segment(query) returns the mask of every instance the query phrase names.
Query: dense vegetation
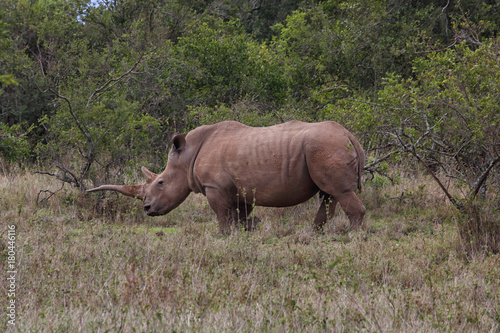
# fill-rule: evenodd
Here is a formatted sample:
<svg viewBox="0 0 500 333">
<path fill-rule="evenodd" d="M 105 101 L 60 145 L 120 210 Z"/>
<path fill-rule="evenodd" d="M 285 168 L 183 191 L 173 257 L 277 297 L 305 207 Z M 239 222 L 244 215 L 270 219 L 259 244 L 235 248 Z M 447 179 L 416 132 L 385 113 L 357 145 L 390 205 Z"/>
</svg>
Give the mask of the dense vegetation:
<svg viewBox="0 0 500 333">
<path fill-rule="evenodd" d="M 158 172 L 164 167 L 171 134 L 222 120 L 238 120 L 253 126 L 269 125 L 293 119 L 308 121 L 335 120 L 351 130 L 362 143 L 369 157 L 365 167 L 368 205 L 368 234 L 375 233 L 376 242 L 393 241 L 413 232 L 433 232 L 432 224 L 448 222 L 445 240 L 432 237 L 431 244 L 442 241 L 446 250 L 458 248 L 459 267 L 479 253 L 492 257 L 488 267 L 494 267 L 500 251 L 500 8 L 498 1 L 448 0 L 430 1 L 388 0 L 288 0 L 222 1 L 184 0 L 0 0 L 0 168 L 3 177 L 12 178 L 17 170 L 39 170 L 56 184 L 51 190 L 30 198 L 27 190 L 7 199 L 20 180 L 7 181 L 1 189 L 3 220 L 17 223 L 17 215 L 30 227 L 68 207 L 80 207 L 73 211 L 78 221 L 89 222 L 101 215 L 113 223 L 121 208 L 130 226 L 136 208 L 106 207 L 107 201 L 81 196 L 80 191 L 97 184 L 139 181 L 136 173 L 141 163 Z M 432 280 L 445 283 L 451 259 L 426 263 L 426 271 L 438 266 L 444 276 L 419 275 L 416 283 L 429 289 L 423 307 L 389 315 L 389 305 L 383 314 L 394 321 L 381 329 L 374 318 L 381 314 L 367 312 L 359 286 L 342 285 L 348 292 L 337 296 L 351 301 L 348 316 L 355 317 L 353 326 L 328 323 L 321 315 L 321 304 L 312 310 L 297 302 L 293 295 L 280 295 L 282 304 L 272 311 L 299 310 L 312 324 L 291 322 L 288 316 L 269 312 L 267 319 L 285 321 L 283 327 L 275 323 L 269 327 L 289 329 L 321 328 L 385 330 L 437 327 L 450 330 L 479 329 L 483 318 L 488 329 L 498 328 L 498 298 L 483 297 L 483 305 L 458 303 L 452 312 L 436 314 L 436 304 L 454 297 L 452 287 L 436 299 Z M 390 304 L 395 299 L 406 304 L 407 291 L 401 269 L 396 284 L 388 283 L 391 268 L 383 253 L 374 251 L 375 257 L 356 278 L 369 276 L 370 282 L 383 287 L 373 295 Z M 219 240 L 208 228 L 198 234 L 190 223 L 183 232 L 190 238 L 202 237 L 194 242 L 222 242 L 229 253 L 238 241 L 256 246 L 257 238 L 268 236 L 264 229 L 258 235 Z M 345 255 L 326 264 L 352 269 L 352 253 L 361 251 L 363 239 L 340 247 Z M 213 303 L 197 307 L 202 300 L 184 300 L 200 318 Z M 200 268 L 206 257 L 178 263 L 179 274 L 193 265 Z M 299 270 L 285 272 L 296 276 L 304 264 L 296 247 L 290 260 Z M 86 228 L 75 221 L 68 224 L 77 231 L 58 236 L 71 240 Z M 32 201 L 36 219 L 22 213 L 22 200 Z M 439 325 L 449 314 L 463 319 L 458 326 Z M 446 212 L 423 208 L 445 198 Z M 214 296 L 228 300 L 216 290 L 190 295 L 194 297 Z M 413 178 L 425 179 L 421 186 L 401 187 Z M 425 240 L 418 238 L 406 239 L 406 247 L 419 246 Z M 266 302 L 247 289 L 242 299 Z M 36 239 L 51 238 L 52 229 L 33 234 Z M 77 212 L 91 205 L 94 215 L 79 217 Z M 318 246 L 324 239 L 307 233 L 306 239 Z M 130 275 L 134 278 L 135 262 L 124 261 Z M 57 192 L 56 187 L 70 183 L 76 189 Z M 128 274 L 120 293 L 132 290 Z M 271 236 L 289 241 L 278 228 Z M 208 254 L 219 255 L 211 246 L 203 244 Z M 266 257 L 249 258 L 265 266 Z M 398 227 L 392 212 L 402 215 Z M 390 188 L 398 188 L 399 194 L 387 194 Z M 260 295 L 270 303 L 273 295 Z M 267 318 L 261 320 L 259 328 L 265 328 Z M 186 329 L 178 322 L 169 327 Z M 433 247 L 429 256 L 440 256 Z M 55 223 L 66 225 L 64 216 Z M 22 179 L 33 180 L 32 175 L 22 175 Z M 495 291 L 484 286 L 484 294 Z M 189 310 L 177 312 L 188 317 Z M 361 289 L 369 289 L 365 279 Z M 261 251 L 284 251 L 270 248 Z"/>
<path fill-rule="evenodd" d="M 484 139 L 484 146 L 471 153 L 473 157 L 481 156 L 483 165 L 498 157 L 498 92 L 498 4 L 494 1 L 310 1 L 138 1 L 134 0 L 112 1 L 57 0 L 43 1 L 2 0 L 0 16 L 1 121 L 2 131 L 1 152 L 5 161 L 53 161 L 55 166 L 73 172 L 75 185 L 84 186 L 84 180 L 98 181 L 103 169 L 109 170 L 140 159 L 164 163 L 165 143 L 173 132 L 187 130 L 200 124 L 225 119 L 239 119 L 251 125 L 269 124 L 292 119 L 315 121 L 327 119 L 337 120 L 356 132 L 369 150 L 388 144 L 391 139 L 385 132 L 401 128 L 414 138 L 422 133 L 422 117 L 426 117 L 435 135 L 449 137 L 442 149 L 453 149 L 461 142 Z"/>
</svg>

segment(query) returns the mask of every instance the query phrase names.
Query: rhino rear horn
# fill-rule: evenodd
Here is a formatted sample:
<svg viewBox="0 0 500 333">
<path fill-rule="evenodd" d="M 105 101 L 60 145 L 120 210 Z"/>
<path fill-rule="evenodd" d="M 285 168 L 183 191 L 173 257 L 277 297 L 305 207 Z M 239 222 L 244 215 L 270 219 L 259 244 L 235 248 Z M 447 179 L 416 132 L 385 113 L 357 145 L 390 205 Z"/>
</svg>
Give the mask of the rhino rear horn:
<svg viewBox="0 0 500 333">
<path fill-rule="evenodd" d="M 108 191 L 114 191 L 122 194 L 126 196 L 134 197 L 138 199 L 144 199 L 144 185 L 101 185 L 99 187 L 87 190 L 87 192 Z"/>
<path fill-rule="evenodd" d="M 158 175 L 150 171 L 144 166 L 142 166 L 141 170 L 148 183 L 153 181 Z"/>
</svg>

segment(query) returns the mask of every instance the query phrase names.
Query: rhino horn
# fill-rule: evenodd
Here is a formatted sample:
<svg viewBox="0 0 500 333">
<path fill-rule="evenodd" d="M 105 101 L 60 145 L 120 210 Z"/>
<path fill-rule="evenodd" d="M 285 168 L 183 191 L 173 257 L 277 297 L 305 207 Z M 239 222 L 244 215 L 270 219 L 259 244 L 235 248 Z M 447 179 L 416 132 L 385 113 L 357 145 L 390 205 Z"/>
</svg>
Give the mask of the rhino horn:
<svg viewBox="0 0 500 333">
<path fill-rule="evenodd" d="M 106 191 L 113 191 L 118 192 L 126 196 L 134 197 L 138 199 L 144 199 L 144 185 L 101 185 L 99 187 L 87 190 L 87 192 Z"/>
<path fill-rule="evenodd" d="M 153 181 L 158 175 L 150 171 L 144 166 L 142 166 L 141 170 L 146 179 L 148 183 Z"/>
</svg>

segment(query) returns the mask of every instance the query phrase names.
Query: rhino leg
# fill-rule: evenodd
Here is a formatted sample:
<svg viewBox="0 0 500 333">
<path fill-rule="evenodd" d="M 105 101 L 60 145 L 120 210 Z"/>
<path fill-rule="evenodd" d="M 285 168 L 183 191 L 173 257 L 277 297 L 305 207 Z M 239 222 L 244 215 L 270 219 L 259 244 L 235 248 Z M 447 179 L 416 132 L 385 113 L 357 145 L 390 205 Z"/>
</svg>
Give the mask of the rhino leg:
<svg viewBox="0 0 500 333">
<path fill-rule="evenodd" d="M 341 194 L 337 196 L 337 200 L 338 200 L 342 208 L 348 217 L 351 223 L 351 229 L 357 229 L 361 226 L 366 209 L 362 203 L 358 198 L 354 192 L 347 192 Z"/>
<path fill-rule="evenodd" d="M 252 205 L 241 203 L 237 204 L 231 196 L 222 191 L 212 188 L 206 190 L 206 196 L 210 206 L 214 211 L 216 213 L 219 224 L 219 229 L 222 234 L 230 234 L 233 228 L 238 230 L 240 222 L 245 228 L 245 230 L 253 230 L 258 221 L 260 220 L 248 217 L 251 213 L 253 208 Z"/>
<path fill-rule="evenodd" d="M 337 158 L 328 158 L 331 154 L 327 151 L 319 149 L 312 151 L 308 157 L 308 165 L 310 176 L 313 181 L 322 193 L 326 193 L 339 203 L 342 209 L 348 217 L 351 223 L 351 229 L 358 229 L 361 225 L 366 209 L 354 192 L 358 181 L 357 159 L 353 159 L 349 164 L 344 163 Z M 317 216 L 318 223 L 326 219 L 326 207 L 324 212 L 321 206 Z"/>
<path fill-rule="evenodd" d="M 232 211 L 231 207 L 228 209 L 214 209 L 215 212 L 217 216 L 217 218 L 219 225 L 219 230 L 221 234 L 228 235 L 231 233 L 233 224 Z"/>
<path fill-rule="evenodd" d="M 233 213 L 233 221 L 236 222 L 236 221 L 244 227 L 245 231 L 252 231 L 256 229 L 257 225 L 261 220 L 256 217 L 250 217 L 251 213 L 253 209 L 253 206 L 248 204 L 241 203 L 236 207 L 234 208 Z M 238 223 L 235 222 L 235 227 L 238 228 Z"/>
<path fill-rule="evenodd" d="M 316 230 L 321 231 L 323 230 L 323 226 L 329 218 L 330 218 L 334 215 L 337 203 L 337 200 L 322 191 L 320 194 L 321 203 L 314 221 Z"/>
<path fill-rule="evenodd" d="M 240 221 L 244 227 L 245 231 L 253 231 L 257 229 L 258 223 L 262 222 L 261 221 L 261 219 L 257 217 L 251 217 L 253 218 L 249 218 L 244 221 Z"/>
<path fill-rule="evenodd" d="M 214 188 L 207 188 L 206 191 L 206 196 L 209 204 L 212 209 L 215 213 L 217 217 L 219 224 L 219 229 L 221 233 L 226 235 L 231 233 L 231 226 L 233 223 L 233 218 L 235 209 L 232 202 L 224 192 Z"/>
</svg>

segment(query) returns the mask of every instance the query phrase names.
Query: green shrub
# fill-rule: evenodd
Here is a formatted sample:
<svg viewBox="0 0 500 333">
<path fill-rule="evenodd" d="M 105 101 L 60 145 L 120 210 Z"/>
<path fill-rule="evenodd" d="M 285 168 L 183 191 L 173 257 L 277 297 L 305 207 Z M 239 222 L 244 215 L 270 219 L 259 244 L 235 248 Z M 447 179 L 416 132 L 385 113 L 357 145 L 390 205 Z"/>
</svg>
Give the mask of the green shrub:
<svg viewBox="0 0 500 333">
<path fill-rule="evenodd" d="M 30 128 L 26 131 L 22 128 L 21 124 L 17 124 L 10 126 L 0 122 L 0 157 L 1 157 L 8 162 L 20 162 L 23 158 L 27 157 L 30 151 L 28 139 L 28 135 L 32 128 Z"/>
</svg>

